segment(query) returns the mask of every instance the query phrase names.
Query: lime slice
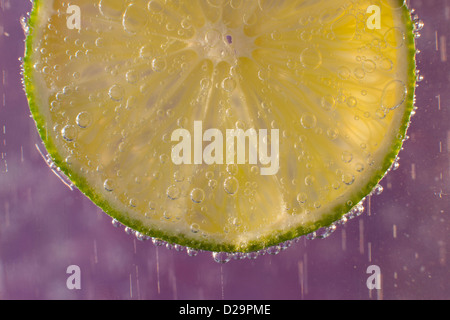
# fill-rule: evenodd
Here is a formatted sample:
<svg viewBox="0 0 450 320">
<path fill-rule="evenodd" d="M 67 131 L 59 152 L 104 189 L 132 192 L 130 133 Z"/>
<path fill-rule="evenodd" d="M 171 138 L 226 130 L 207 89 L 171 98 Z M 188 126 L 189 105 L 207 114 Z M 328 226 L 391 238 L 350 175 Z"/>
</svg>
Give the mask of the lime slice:
<svg viewBox="0 0 450 320">
<path fill-rule="evenodd" d="M 416 78 L 414 28 L 409 11 L 403 1 L 333 0 L 145 0 L 72 0 L 68 1 L 36 0 L 29 19 L 24 64 L 24 80 L 31 111 L 44 144 L 53 161 L 76 186 L 110 216 L 142 235 L 193 248 L 218 252 L 251 252 L 331 226 L 370 194 L 394 162 L 402 146 L 411 117 Z"/>
</svg>

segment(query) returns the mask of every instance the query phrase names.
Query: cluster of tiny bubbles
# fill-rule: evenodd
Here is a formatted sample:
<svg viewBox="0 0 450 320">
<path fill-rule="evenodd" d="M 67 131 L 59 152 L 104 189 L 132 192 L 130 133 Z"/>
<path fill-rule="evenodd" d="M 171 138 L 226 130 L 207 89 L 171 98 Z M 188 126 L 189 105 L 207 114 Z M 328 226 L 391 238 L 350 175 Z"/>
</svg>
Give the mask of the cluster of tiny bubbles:
<svg viewBox="0 0 450 320">
<path fill-rule="evenodd" d="M 135 235 L 137 240 L 142 241 L 146 241 L 151 239 L 152 238 L 139 232 L 136 232 Z"/>
<path fill-rule="evenodd" d="M 425 26 L 423 21 L 419 19 L 418 15 L 416 14 L 415 13 L 415 9 L 411 9 L 412 21 L 413 19 L 414 32 L 415 38 L 419 38 L 421 36 L 420 32 L 424 27 Z"/>
<path fill-rule="evenodd" d="M 353 219 L 360 216 L 364 213 L 365 209 L 362 203 L 363 202 L 362 200 L 359 204 L 354 207 L 346 214 L 344 216 L 346 219 L 346 221 Z"/>
<path fill-rule="evenodd" d="M 329 237 L 338 227 L 347 223 L 348 221 L 360 216 L 365 212 L 365 208 L 363 204 L 366 199 L 364 197 L 359 203 L 352 207 L 350 211 L 342 216 L 342 218 L 328 226 L 321 228 L 306 235 L 298 237 L 292 240 L 288 240 L 280 243 L 257 251 L 249 252 L 210 252 L 214 261 L 220 264 L 224 264 L 229 262 L 232 260 L 241 260 L 246 259 L 253 260 L 265 255 L 276 255 L 292 246 L 293 244 L 298 242 L 303 238 L 308 240 L 325 239 Z M 187 256 L 194 257 L 205 251 L 167 242 L 158 238 L 148 236 L 129 227 L 125 227 L 118 220 L 113 219 L 111 224 L 115 227 L 124 227 L 124 231 L 130 235 L 134 235 L 138 241 L 146 241 L 151 240 L 154 246 L 159 247 L 165 247 L 170 250 L 173 249 L 179 252 L 186 251 Z M 376 195 L 380 195 L 383 191 L 383 187 L 378 183 L 373 189 L 369 196 Z"/>
<path fill-rule="evenodd" d="M 415 39 L 419 39 L 421 35 L 420 32 L 424 27 L 425 25 L 423 21 L 419 19 L 418 15 L 416 14 L 415 13 L 415 9 L 411 9 L 410 11 L 412 18 L 414 31 L 413 29 Z M 417 87 L 419 83 L 423 81 L 424 77 L 420 74 L 420 70 L 416 69 L 416 85 Z M 416 49 L 416 53 L 419 54 L 420 52 L 421 51 Z M 415 115 L 415 108 L 412 112 L 412 115 Z"/>
</svg>

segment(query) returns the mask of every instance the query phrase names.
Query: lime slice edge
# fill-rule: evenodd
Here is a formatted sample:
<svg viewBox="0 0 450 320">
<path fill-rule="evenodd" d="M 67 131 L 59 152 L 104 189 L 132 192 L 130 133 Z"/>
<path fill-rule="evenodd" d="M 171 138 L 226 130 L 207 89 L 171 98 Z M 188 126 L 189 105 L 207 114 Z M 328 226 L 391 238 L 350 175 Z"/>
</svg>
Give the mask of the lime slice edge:
<svg viewBox="0 0 450 320">
<path fill-rule="evenodd" d="M 272 236 L 248 242 L 245 247 L 233 244 L 214 243 L 210 239 L 202 241 L 186 237 L 182 234 L 175 235 L 154 229 L 150 229 L 142 223 L 129 217 L 111 206 L 108 201 L 99 194 L 92 188 L 84 177 L 73 172 L 61 156 L 51 137 L 47 133 L 47 126 L 39 108 L 37 94 L 32 76 L 33 72 L 33 62 L 30 54 L 33 50 L 33 29 L 39 25 L 40 13 L 39 8 L 46 9 L 39 5 L 46 2 L 40 0 L 35 2 L 28 21 L 28 36 L 26 42 L 26 51 L 23 63 L 24 84 L 30 106 L 30 110 L 45 148 L 55 164 L 75 185 L 81 191 L 106 213 L 124 225 L 142 234 L 163 240 L 169 243 L 176 243 L 191 248 L 200 248 L 204 250 L 216 252 L 251 252 L 276 245 L 285 241 L 309 234 L 319 229 L 328 227 L 340 219 L 356 205 L 366 198 L 385 176 L 397 158 L 403 144 L 410 122 L 413 109 L 416 84 L 416 72 L 415 57 L 416 53 L 414 35 L 414 28 L 409 10 L 406 6 L 402 7 L 402 17 L 404 21 L 406 39 L 405 44 L 408 49 L 408 73 L 406 85 L 408 89 L 407 96 L 405 100 L 406 107 L 398 134 L 398 139 L 391 146 L 390 152 L 386 154 L 383 165 L 373 176 L 370 184 L 353 195 L 350 200 L 351 204 L 337 206 L 323 219 L 316 223 L 289 230 L 274 231 Z"/>
</svg>

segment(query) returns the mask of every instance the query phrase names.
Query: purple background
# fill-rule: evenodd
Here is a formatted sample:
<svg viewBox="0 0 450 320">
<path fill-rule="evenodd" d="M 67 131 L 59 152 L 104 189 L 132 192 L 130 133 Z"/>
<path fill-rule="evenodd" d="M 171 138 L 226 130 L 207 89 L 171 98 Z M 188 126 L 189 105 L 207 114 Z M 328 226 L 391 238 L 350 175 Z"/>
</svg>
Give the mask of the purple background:
<svg viewBox="0 0 450 320">
<path fill-rule="evenodd" d="M 24 36 L 19 21 L 31 8 L 30 0 L 0 0 L 0 269 L 0 299 L 285 299 L 450 299 L 449 281 L 450 145 L 450 72 L 449 63 L 450 0 L 410 0 L 411 5 L 426 25 L 417 44 L 422 53 L 418 56 L 419 68 L 425 79 L 417 90 L 417 113 L 413 120 L 401 159 L 399 169 L 390 173 L 382 182 L 385 191 L 381 195 L 372 197 L 363 216 L 353 220 L 324 240 L 302 240 L 277 255 L 263 255 L 254 260 L 231 261 L 223 265 L 214 262 L 209 253 L 201 253 L 195 257 L 137 240 L 111 224 L 111 220 L 77 190 L 71 191 L 53 174 L 34 146 L 41 141 L 28 111 L 27 101 L 21 86 L 19 57 L 23 56 Z M 366 268 L 371 265 L 379 265 L 382 273 L 382 289 L 370 291 L 366 285 Z M 68 290 L 66 268 L 73 263 L 81 268 L 81 290 Z"/>
</svg>

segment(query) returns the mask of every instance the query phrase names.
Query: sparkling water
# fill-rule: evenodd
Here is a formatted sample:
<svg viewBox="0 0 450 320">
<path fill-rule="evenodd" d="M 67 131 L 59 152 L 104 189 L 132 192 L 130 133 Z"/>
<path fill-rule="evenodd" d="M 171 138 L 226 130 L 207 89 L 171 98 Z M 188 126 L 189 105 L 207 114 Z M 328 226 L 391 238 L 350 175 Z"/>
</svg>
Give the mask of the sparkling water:
<svg viewBox="0 0 450 320">
<path fill-rule="evenodd" d="M 306 236 L 255 252 L 245 253 L 203 252 L 145 236 L 110 219 L 77 190 L 58 170 L 46 155 L 29 112 L 27 101 L 22 87 L 20 67 L 24 49 L 24 35 L 21 22 L 31 8 L 30 0 L 0 0 L 0 295 L 1 299 L 352 299 L 450 299 L 448 271 L 450 190 L 450 114 L 449 47 L 450 5 L 442 0 L 410 0 L 410 7 L 416 9 L 415 25 L 418 48 L 421 52 L 417 57 L 419 69 L 415 116 L 405 141 L 404 149 L 386 177 L 361 204 L 353 204 L 353 209 L 337 223 Z M 125 101 L 121 86 L 112 86 L 109 91 L 110 98 L 132 108 L 133 101 Z M 318 52 L 304 51 L 301 63 L 314 66 L 321 63 Z M 368 283 L 372 270 L 381 272 L 381 288 L 371 288 Z M 124 28 L 130 32 L 139 27 L 140 19 L 124 19 Z M 73 140 L 77 131 L 71 127 L 59 128 L 65 140 Z M 81 127 L 90 126 L 90 114 L 78 114 L 76 124 Z M 68 278 L 79 270 L 81 287 L 68 286 Z M 155 60 L 151 62 L 155 72 L 167 68 L 164 60 Z M 193 202 L 201 202 L 204 196 L 200 189 L 190 194 Z M 334 108 L 334 97 L 324 97 L 323 108 Z M 313 116 L 302 120 L 306 127 L 314 124 Z M 114 190 L 113 180 L 104 183 L 105 190 Z M 226 187 L 232 192 L 239 187 L 229 180 Z M 126 80 L 131 83 L 137 80 L 135 74 L 129 73 Z M 157 1 L 151 1 L 152 10 L 161 10 Z M 140 15 L 130 8 L 126 18 Z M 183 21 L 183 28 L 189 33 L 189 21 Z M 177 197 L 177 190 L 167 190 L 168 195 Z M 357 102 L 349 98 L 347 104 L 353 108 Z M 224 82 L 224 88 L 232 88 L 234 83 Z M 96 45 L 100 47 L 105 39 L 97 38 Z M 347 70 L 342 69 L 339 76 L 347 77 Z M 198 232 L 198 226 L 192 225 L 191 232 Z M 327 134 L 331 139 L 335 133 L 331 129 Z M 384 68 L 391 68 L 389 61 L 385 61 Z M 250 15 L 245 22 L 252 24 Z M 368 60 L 364 68 L 371 68 Z M 231 35 L 226 41 L 234 41 Z M 351 156 L 345 153 L 343 160 Z M 261 72 L 260 77 L 268 76 Z"/>
</svg>

